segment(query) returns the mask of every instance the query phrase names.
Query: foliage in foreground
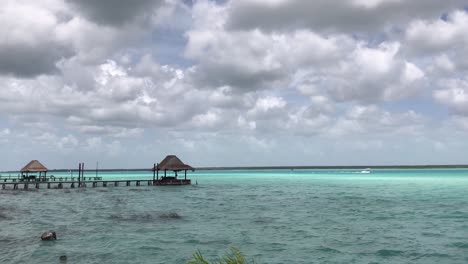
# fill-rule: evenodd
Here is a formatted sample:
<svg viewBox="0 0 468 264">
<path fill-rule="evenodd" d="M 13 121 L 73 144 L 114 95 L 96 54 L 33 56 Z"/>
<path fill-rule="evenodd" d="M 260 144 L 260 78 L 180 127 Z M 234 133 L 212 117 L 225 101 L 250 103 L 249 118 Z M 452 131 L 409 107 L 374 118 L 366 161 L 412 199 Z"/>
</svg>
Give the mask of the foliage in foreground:
<svg viewBox="0 0 468 264">
<path fill-rule="evenodd" d="M 230 251 L 228 252 L 223 256 L 216 260 L 210 262 L 204 258 L 202 254 L 199 250 L 194 253 L 193 255 L 193 259 L 188 262 L 187 264 L 241 264 L 254 263 L 253 261 L 249 262 L 245 259 L 245 257 L 240 250 L 234 247 L 231 247 Z"/>
</svg>

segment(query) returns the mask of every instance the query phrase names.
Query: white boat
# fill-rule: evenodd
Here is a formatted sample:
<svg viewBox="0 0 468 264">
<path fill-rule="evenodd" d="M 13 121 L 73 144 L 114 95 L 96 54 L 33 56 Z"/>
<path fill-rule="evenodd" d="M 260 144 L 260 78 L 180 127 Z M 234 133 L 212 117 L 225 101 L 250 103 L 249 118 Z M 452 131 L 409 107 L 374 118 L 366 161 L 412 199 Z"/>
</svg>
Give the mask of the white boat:
<svg viewBox="0 0 468 264">
<path fill-rule="evenodd" d="M 361 173 L 366 174 L 368 174 L 372 172 L 371 168 L 367 168 L 363 170 L 362 169 Z"/>
</svg>

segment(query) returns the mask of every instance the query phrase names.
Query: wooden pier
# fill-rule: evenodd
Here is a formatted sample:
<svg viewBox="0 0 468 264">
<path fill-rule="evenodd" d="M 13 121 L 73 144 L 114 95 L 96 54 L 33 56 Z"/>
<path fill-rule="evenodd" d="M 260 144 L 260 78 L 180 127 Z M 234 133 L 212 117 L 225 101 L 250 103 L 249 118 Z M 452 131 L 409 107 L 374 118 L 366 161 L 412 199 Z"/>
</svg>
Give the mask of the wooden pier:
<svg viewBox="0 0 468 264">
<path fill-rule="evenodd" d="M 153 177 L 148 179 L 113 179 L 105 180 L 97 175 L 97 168 L 95 177 L 85 177 L 84 163 L 79 163 L 77 177 L 69 176 L 61 176 L 47 175 L 48 169 L 37 160 L 33 160 L 24 167 L 17 176 L 0 176 L 0 183 L 2 191 L 8 189 L 17 190 L 40 189 L 46 189 L 83 188 L 88 187 L 92 188 L 101 187 L 136 186 L 187 185 L 191 185 L 191 180 L 187 178 L 187 170 L 195 170 L 190 166 L 185 164 L 174 155 L 168 155 L 159 165 L 154 164 L 152 169 L 153 173 Z M 184 171 L 184 179 L 178 179 L 178 171 Z M 173 171 L 175 175 L 171 176 L 167 175 L 167 171 Z M 164 176 L 159 177 L 159 170 L 164 171 Z"/>
<path fill-rule="evenodd" d="M 132 186 L 149 186 L 160 185 L 155 181 L 146 179 L 140 180 L 133 179 L 131 180 L 104 180 L 76 181 L 14 181 L 0 182 L 1 188 L 3 190 L 9 190 L 7 189 L 16 190 L 39 189 L 45 189 L 84 188 L 88 187 L 92 188 L 101 187 L 105 187 Z"/>
</svg>

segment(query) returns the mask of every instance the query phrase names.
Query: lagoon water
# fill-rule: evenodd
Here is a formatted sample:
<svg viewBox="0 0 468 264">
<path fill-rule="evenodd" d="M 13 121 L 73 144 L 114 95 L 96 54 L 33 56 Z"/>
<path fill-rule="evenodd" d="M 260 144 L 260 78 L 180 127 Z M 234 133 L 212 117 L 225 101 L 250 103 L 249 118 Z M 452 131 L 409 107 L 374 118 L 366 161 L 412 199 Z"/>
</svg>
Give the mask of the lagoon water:
<svg viewBox="0 0 468 264">
<path fill-rule="evenodd" d="M 170 187 L 120 187 L 50 190 L 45 189 L 24 191 L 0 190 L 0 263 L 61 263 L 58 256 L 67 255 L 69 263 L 187 263 L 194 251 L 199 250 L 209 259 L 224 253 L 232 246 L 238 247 L 245 255 L 260 263 L 468 263 L 468 170 L 464 169 L 434 170 L 375 170 L 371 175 L 349 170 L 201 171 L 190 174 L 190 178 L 199 185 Z M 100 173 L 104 179 L 125 178 L 152 178 L 149 173 Z M 58 241 L 40 241 L 41 233 L 51 229 L 57 231 Z M 180 218 L 173 217 L 175 212 Z"/>
</svg>

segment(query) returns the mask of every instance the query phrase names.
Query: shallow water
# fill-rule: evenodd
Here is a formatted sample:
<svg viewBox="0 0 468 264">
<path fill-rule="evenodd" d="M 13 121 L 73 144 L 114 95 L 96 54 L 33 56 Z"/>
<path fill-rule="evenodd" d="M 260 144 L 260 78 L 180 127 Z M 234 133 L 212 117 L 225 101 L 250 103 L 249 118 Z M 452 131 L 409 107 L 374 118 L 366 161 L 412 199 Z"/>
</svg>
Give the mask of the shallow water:
<svg viewBox="0 0 468 264">
<path fill-rule="evenodd" d="M 0 190 L 0 263 L 60 263 L 59 256 L 66 255 L 69 263 L 186 263 L 197 248 L 211 258 L 222 254 L 232 246 L 236 246 L 258 263 L 468 263 L 468 170 L 377 170 L 370 174 L 361 174 L 357 171 L 346 170 L 332 171 L 320 170 L 280 171 L 203 171 L 189 174 L 191 179 L 199 185 L 171 187 L 118 187 L 54 190 Z M 100 173 L 103 178 L 152 178 L 150 173 Z M 41 233 L 51 229 L 57 231 L 58 241 L 40 241 Z"/>
</svg>

